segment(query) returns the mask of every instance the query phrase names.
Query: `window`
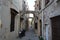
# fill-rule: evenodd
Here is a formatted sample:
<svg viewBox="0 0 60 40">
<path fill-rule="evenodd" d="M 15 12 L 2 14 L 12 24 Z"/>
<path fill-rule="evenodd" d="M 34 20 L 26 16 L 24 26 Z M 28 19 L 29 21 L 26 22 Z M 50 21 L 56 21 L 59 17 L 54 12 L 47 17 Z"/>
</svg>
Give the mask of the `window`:
<svg viewBox="0 0 60 40">
<path fill-rule="evenodd" d="M 48 4 L 50 0 L 45 0 L 45 5 L 47 5 Z"/>
<path fill-rule="evenodd" d="M 34 2 L 37 3 L 37 1 Z"/>
<path fill-rule="evenodd" d="M 38 3 L 37 6 L 38 8 Z"/>
<path fill-rule="evenodd" d="M 40 36 L 42 36 L 42 21 L 40 19 Z"/>
<path fill-rule="evenodd" d="M 37 29 L 37 23 L 35 23 L 35 29 Z"/>
<path fill-rule="evenodd" d="M 57 0 L 57 3 L 60 2 L 60 0 Z"/>
<path fill-rule="evenodd" d="M 36 7 L 35 8 L 36 10 Z"/>
<path fill-rule="evenodd" d="M 20 18 L 21 23 L 24 19 L 25 18 L 20 17 Z"/>
<path fill-rule="evenodd" d="M 25 5 L 25 0 L 24 3 Z"/>
</svg>

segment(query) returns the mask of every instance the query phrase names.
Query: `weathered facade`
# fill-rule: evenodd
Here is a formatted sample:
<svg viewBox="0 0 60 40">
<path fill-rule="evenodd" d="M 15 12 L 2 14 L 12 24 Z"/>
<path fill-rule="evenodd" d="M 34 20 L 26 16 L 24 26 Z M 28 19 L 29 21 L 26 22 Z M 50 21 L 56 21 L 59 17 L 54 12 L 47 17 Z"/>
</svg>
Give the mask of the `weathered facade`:
<svg viewBox="0 0 60 40">
<path fill-rule="evenodd" d="M 46 2 L 44 3 L 44 1 L 43 1 L 43 5 L 45 6 L 43 7 L 44 10 L 42 10 L 42 12 L 40 13 L 40 15 L 39 15 L 41 18 L 40 19 L 43 21 L 43 24 L 42 25 L 43 27 L 42 27 L 42 35 L 45 40 L 60 40 L 60 38 L 59 37 L 60 36 L 59 33 L 58 33 L 59 31 L 57 27 L 59 27 L 59 25 L 60 23 L 59 23 L 60 21 L 59 20 L 60 19 L 59 17 L 60 16 L 60 11 L 59 10 L 60 10 L 60 5 L 59 4 L 60 4 L 60 1 L 59 0 L 47 0 L 47 5 Z M 42 20 L 42 16 L 43 16 L 43 20 Z M 43 12 L 43 15 L 42 15 L 42 12 Z M 53 23 L 53 22 L 55 22 Z M 59 24 L 57 25 L 57 24 Z M 46 1 L 46 0 L 45 1 Z M 55 23 L 55 24 L 54 24 Z M 55 26 L 56 26 L 56 27 Z M 58 32 L 57 31 L 58 31 Z M 57 35 L 58 34 L 58 35 Z M 59 36 L 58 35 L 59 35 Z"/>
<path fill-rule="evenodd" d="M 34 24 L 35 22 L 35 28 L 38 28 L 36 29 L 35 30 L 35 31 L 39 37 L 40 35 L 40 20 L 39 13 L 35 13 L 36 16 L 35 17 Z M 34 8 L 35 6 L 35 11 L 37 11 L 41 10 L 41 4 L 40 6 L 41 1 L 40 3 L 41 0 L 36 0 L 35 3 Z"/>
<path fill-rule="evenodd" d="M 0 0 L 0 8 L 1 6 L 0 11 L 1 17 L 2 27 L 0 31 L 0 39 L 2 40 L 6 40 L 10 31 L 9 32 L 10 28 L 10 1 L 4 0 Z"/>
<path fill-rule="evenodd" d="M 26 30 L 26 27 L 28 26 L 25 26 L 29 24 L 26 24 L 27 19 L 28 15 L 29 14 L 27 14 L 23 11 L 28 11 L 28 5 L 26 1 L 27 0 L 23 0 L 23 5 L 22 9 L 23 7 L 22 11 L 24 12 L 20 13 L 24 15 L 21 15 L 20 19 L 21 23 L 20 21 L 21 26 L 21 30 Z"/>
<path fill-rule="evenodd" d="M 23 2 L 22 0 L 0 0 L 0 18 L 1 22 L 0 33 L 0 40 L 12 40 L 16 39 L 18 35 L 18 30 L 20 29 L 18 29 L 20 25 L 20 17 L 19 10 L 20 12 L 23 8 L 22 9 L 23 4 L 22 6 Z"/>
<path fill-rule="evenodd" d="M 41 9 L 40 10 L 38 9 L 40 11 L 40 14 L 39 14 L 39 20 L 40 20 L 40 36 L 42 36 L 44 38 L 44 40 L 60 40 L 60 38 L 59 37 L 60 37 L 60 34 L 59 34 L 59 25 L 60 23 L 59 23 L 60 21 L 59 20 L 60 20 L 59 16 L 60 17 L 60 11 L 59 11 L 60 10 L 60 5 L 59 4 L 60 4 L 60 1 L 59 0 L 40 0 L 40 4 L 38 6 L 40 5 L 41 6 Z M 38 8 L 38 7 L 36 7 L 37 4 L 37 1 L 35 2 L 36 4 L 35 4 L 35 8 L 37 10 L 36 8 Z M 41 26 L 42 26 L 42 27 Z M 59 36 L 58 36 L 59 35 Z"/>
</svg>

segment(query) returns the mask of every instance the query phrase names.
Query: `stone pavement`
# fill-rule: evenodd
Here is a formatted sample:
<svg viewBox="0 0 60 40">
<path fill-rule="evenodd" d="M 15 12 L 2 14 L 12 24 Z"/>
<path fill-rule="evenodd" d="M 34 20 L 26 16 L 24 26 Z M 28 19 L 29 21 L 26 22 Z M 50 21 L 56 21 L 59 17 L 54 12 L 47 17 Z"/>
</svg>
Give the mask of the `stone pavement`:
<svg viewBox="0 0 60 40">
<path fill-rule="evenodd" d="M 39 40 L 38 36 L 35 34 L 33 30 L 28 30 L 27 32 L 26 30 L 25 36 L 20 39 L 20 38 L 14 40 Z"/>
</svg>

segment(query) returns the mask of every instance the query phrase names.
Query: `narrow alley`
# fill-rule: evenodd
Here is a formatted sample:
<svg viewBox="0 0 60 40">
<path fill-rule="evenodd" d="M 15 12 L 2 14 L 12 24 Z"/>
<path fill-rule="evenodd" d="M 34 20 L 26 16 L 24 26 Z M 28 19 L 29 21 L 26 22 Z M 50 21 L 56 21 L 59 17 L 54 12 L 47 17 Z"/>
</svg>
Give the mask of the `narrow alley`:
<svg viewBox="0 0 60 40">
<path fill-rule="evenodd" d="M 17 38 L 17 40 L 39 40 L 38 36 L 35 34 L 33 30 L 28 30 L 27 32 L 26 30 L 25 36 L 21 38 Z M 16 40 L 16 39 L 15 38 L 15 40 Z"/>
<path fill-rule="evenodd" d="M 24 36 L 21 38 L 17 37 L 14 39 L 15 38 L 9 39 L 12 40 L 12 39 L 15 40 L 39 40 L 38 36 L 36 35 L 33 29 L 28 29 L 30 30 L 26 31 L 25 36 Z"/>
<path fill-rule="evenodd" d="M 0 0 L 0 40 L 60 40 L 60 0 Z"/>
</svg>

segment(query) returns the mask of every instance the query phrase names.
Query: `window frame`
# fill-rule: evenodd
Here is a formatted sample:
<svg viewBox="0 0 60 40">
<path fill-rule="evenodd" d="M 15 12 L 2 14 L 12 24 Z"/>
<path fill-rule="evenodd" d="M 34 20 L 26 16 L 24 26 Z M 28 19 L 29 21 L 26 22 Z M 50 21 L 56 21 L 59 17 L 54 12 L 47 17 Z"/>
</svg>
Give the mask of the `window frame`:
<svg viewBox="0 0 60 40">
<path fill-rule="evenodd" d="M 50 0 L 46 1 L 48 0 L 45 0 L 45 6 L 49 4 L 50 2 Z"/>
<path fill-rule="evenodd" d="M 57 4 L 58 2 L 59 4 L 60 0 L 57 0 Z"/>
<path fill-rule="evenodd" d="M 41 1 L 39 1 L 39 10 L 41 10 Z"/>
<path fill-rule="evenodd" d="M 37 27 L 37 23 L 35 23 L 35 27 L 36 31 L 38 28 Z"/>
</svg>

